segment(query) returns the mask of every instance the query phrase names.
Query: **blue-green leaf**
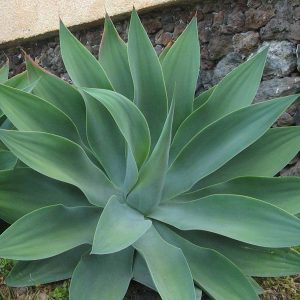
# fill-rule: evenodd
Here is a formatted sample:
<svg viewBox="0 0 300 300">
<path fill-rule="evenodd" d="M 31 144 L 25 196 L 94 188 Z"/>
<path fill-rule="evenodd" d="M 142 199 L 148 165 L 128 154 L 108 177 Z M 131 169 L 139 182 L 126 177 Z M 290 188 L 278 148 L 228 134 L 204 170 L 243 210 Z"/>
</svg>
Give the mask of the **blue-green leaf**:
<svg viewBox="0 0 300 300">
<path fill-rule="evenodd" d="M 294 274 L 299 274 L 300 266 L 300 253 L 289 248 L 276 249 L 272 248 L 260 247 L 241 242 L 212 233 L 203 231 L 181 231 L 177 230 L 176 232 L 183 237 L 189 240 L 193 243 L 202 247 L 213 249 L 225 256 L 240 268 L 243 272 L 245 274 L 249 276 L 268 277 L 273 277 L 286 276 Z"/>
<path fill-rule="evenodd" d="M 108 254 L 120 251 L 130 246 L 146 232 L 150 227 L 152 223 L 150 220 L 145 220 L 144 216 L 137 211 L 131 208 L 125 203 L 120 202 L 117 197 L 113 196 L 106 205 L 99 220 L 94 237 L 92 250 L 92 254 Z"/>
<path fill-rule="evenodd" d="M 40 208 L 56 204 L 63 204 L 68 207 L 83 206 L 88 206 L 89 203 L 83 193 L 77 188 L 71 185 L 51 179 L 29 168 L 15 168 L 17 169 L 2 171 L 0 173 L 0 218 L 1 218 L 9 223 L 12 223 L 26 214 Z"/>
<path fill-rule="evenodd" d="M 173 131 L 175 132 L 184 119 L 192 112 L 193 107 L 194 95 L 200 68 L 200 47 L 198 37 L 198 30 L 196 17 L 195 16 L 191 22 L 169 50 L 165 56 L 162 63 L 162 67 L 167 91 L 169 103 L 170 103 L 174 97 L 175 107 Z"/>
<path fill-rule="evenodd" d="M 129 63 L 134 85 L 134 101 L 145 116 L 149 126 L 151 135 L 152 147 L 154 147 L 159 137 L 167 115 L 167 107 L 168 107 L 166 90 L 163 77 L 162 68 L 156 53 L 143 27 L 135 10 L 133 10 L 131 18 L 128 36 L 128 51 Z"/>
<path fill-rule="evenodd" d="M 245 176 L 274 176 L 293 159 L 300 149 L 300 127 L 296 126 L 295 127 L 271 128 L 259 139 L 254 143 L 236 156 L 215 172 L 199 181 L 192 189 L 195 190 L 211 185 L 229 180 L 236 177 Z"/>
<path fill-rule="evenodd" d="M 108 15 L 106 15 L 103 34 L 100 46 L 99 53 L 99 61 L 101 65 L 107 74 L 113 86 L 115 91 L 123 95 L 132 100 L 134 96 L 133 83 L 130 71 L 127 50 L 127 46 L 123 40 L 121 39 L 112 22 Z"/>
<path fill-rule="evenodd" d="M 113 118 L 124 137 L 128 145 L 131 149 L 136 161 L 138 167 L 139 169 L 147 157 L 149 152 L 150 146 L 150 134 L 148 126 L 146 121 L 143 115 L 133 102 L 128 99 L 120 94 L 111 91 L 96 89 L 83 89 L 83 91 L 87 93 L 91 96 L 98 100 L 109 112 Z"/>
<path fill-rule="evenodd" d="M 198 181 L 207 176 L 221 167 L 227 162 L 249 146 L 262 136 L 286 108 L 296 100 L 298 96 L 288 96 L 260 103 L 236 111 L 218 120 L 198 133 L 186 146 L 181 144 L 182 138 L 177 139 L 180 143 L 176 143 L 176 137 L 179 131 L 177 133 L 171 146 L 170 161 L 171 165 L 168 172 L 164 193 L 166 198 L 170 198 L 188 190 Z"/>
<path fill-rule="evenodd" d="M 123 299 L 125 295 L 132 277 L 133 250 L 132 246 L 120 252 L 106 255 L 87 255 L 83 257 L 73 273 L 70 288 L 70 300 L 97 300 L 101 299 L 110 300 L 119 300 Z"/>
<path fill-rule="evenodd" d="M 9 69 L 9 65 L 8 60 L 0 69 L 0 84 L 6 82 L 8 79 Z"/>
<path fill-rule="evenodd" d="M 162 299 L 183 300 L 195 300 L 195 291 L 192 276 L 187 262 L 181 250 L 174 246 L 169 244 L 163 240 L 153 226 L 133 245 L 145 260 L 154 283 Z"/>
<path fill-rule="evenodd" d="M 76 186 L 81 189 L 91 203 L 100 206 L 104 206 L 107 202 L 111 195 L 117 193 L 115 186 L 111 183 L 102 171 L 91 162 L 81 147 L 75 143 L 62 137 L 51 134 L 38 132 L 27 132 L 0 130 L 0 138 L 5 145 L 22 161 L 27 165 L 37 171 L 47 176 Z"/>
<path fill-rule="evenodd" d="M 150 157 L 142 168 L 140 172 L 138 181 L 135 187 L 132 191 L 127 197 L 127 201 L 137 209 L 144 213 L 148 212 L 155 206 L 160 202 L 164 182 L 168 167 L 169 151 L 171 141 L 172 133 L 172 125 L 173 117 L 174 113 L 175 101 L 173 101 L 166 121 L 160 137 Z"/>
<path fill-rule="evenodd" d="M 20 261 L 16 263 L 12 270 L 9 274 L 5 279 L 6 285 L 14 287 L 20 287 L 33 286 L 52 282 L 59 281 L 71 278 L 73 272 L 76 266 L 80 260 L 82 255 L 90 249 L 90 245 L 82 245 L 53 257 L 40 260 L 28 261 Z"/>
<path fill-rule="evenodd" d="M 296 217 L 268 203 L 253 198 L 236 195 L 220 195 L 207 196 L 201 199 L 183 203 L 167 203 L 156 208 L 149 216 L 150 217 L 171 225 L 182 230 L 202 230 L 212 232 L 250 244 L 265 247 L 281 248 L 295 246 L 300 243 L 300 220 Z"/>
<path fill-rule="evenodd" d="M 214 299 L 219 300 L 228 299 L 237 300 L 244 299 L 242 300 L 250 299 L 248 300 L 258 299 L 255 291 L 252 287 L 249 281 L 239 268 L 224 256 L 216 251 L 198 246 L 181 237 L 165 226 L 159 223 L 155 223 L 155 226 L 163 238 L 168 242 L 175 246 L 180 248 L 187 260 L 191 270 L 194 281 Z"/>
<path fill-rule="evenodd" d="M 14 88 L 8 87 L 4 85 L 0 85 L 0 107 L 4 113 L 18 130 L 27 131 L 39 131 L 51 133 L 59 135 L 80 143 L 80 139 L 79 134 L 74 124 L 68 116 L 48 102 L 38 97 Z"/>
<path fill-rule="evenodd" d="M 83 244 L 92 244 L 93 234 L 102 209 L 91 207 L 66 207 L 62 205 L 55 205 L 42 208 L 34 211 L 24 216 L 18 220 L 0 235 L 0 257 L 18 260 L 35 260 L 48 258 L 64 252 Z"/>
<path fill-rule="evenodd" d="M 225 182 L 210 186 L 206 188 L 189 193 L 180 195 L 177 201 L 188 201 L 197 199 L 214 194 L 237 194 L 259 199 L 276 206 L 290 213 L 295 215 L 300 213 L 300 177 L 278 177 L 274 178 L 262 177 L 240 177 Z"/>
<path fill-rule="evenodd" d="M 64 25 L 61 21 L 60 23 L 60 41 L 61 53 L 64 64 L 68 73 L 75 85 L 85 87 L 103 88 L 108 89 L 112 89 L 111 84 L 105 72 L 98 61 L 72 34 Z"/>
</svg>

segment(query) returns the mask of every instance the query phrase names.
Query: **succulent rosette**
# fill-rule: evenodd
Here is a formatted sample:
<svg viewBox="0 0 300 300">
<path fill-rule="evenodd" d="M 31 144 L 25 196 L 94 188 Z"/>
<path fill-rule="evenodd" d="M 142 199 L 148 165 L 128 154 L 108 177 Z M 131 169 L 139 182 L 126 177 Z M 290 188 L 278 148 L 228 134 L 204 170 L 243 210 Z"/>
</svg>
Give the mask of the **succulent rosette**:
<svg viewBox="0 0 300 300">
<path fill-rule="evenodd" d="M 40 284 L 71 278 L 70 300 L 122 300 L 132 279 L 157 291 L 164 300 L 197 300 L 203 291 L 214 300 L 257 300 L 261 289 L 251 277 L 280 276 L 300 273 L 300 255 L 290 247 L 300 245 L 300 222 L 296 215 L 300 212 L 300 179 L 296 177 L 282 178 L 274 177 L 300 150 L 300 127 L 270 128 L 280 115 L 298 98 L 297 94 L 252 104 L 260 82 L 268 49 L 262 50 L 230 73 L 216 86 L 194 97 L 200 66 L 200 50 L 196 17 L 192 20 L 180 37 L 158 57 L 135 11 L 133 11 L 129 28 L 128 43 L 122 41 L 108 16 L 106 20 L 98 60 L 80 43 L 62 23 L 60 29 L 61 54 L 72 85 L 46 72 L 27 56 L 26 78 L 32 88 L 32 93 L 4 84 L 0 84 L 0 109 L 14 126 L 9 130 L 0 128 L 0 138 L 3 144 L 21 163 L 0 173 L 0 217 L 12 225 L 0 235 L 0 257 L 16 260 L 16 264 L 5 281 L 11 286 L 23 286 Z"/>
</svg>

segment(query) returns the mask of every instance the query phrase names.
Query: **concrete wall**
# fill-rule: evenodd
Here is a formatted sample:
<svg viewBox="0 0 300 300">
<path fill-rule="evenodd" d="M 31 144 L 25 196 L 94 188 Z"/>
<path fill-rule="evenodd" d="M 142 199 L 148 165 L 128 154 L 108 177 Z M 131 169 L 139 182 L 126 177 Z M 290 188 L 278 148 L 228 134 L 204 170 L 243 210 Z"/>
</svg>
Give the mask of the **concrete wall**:
<svg viewBox="0 0 300 300">
<path fill-rule="evenodd" d="M 119 16 L 128 13 L 134 5 L 138 10 L 156 7 L 172 3 L 178 3 L 182 0 L 53 0 L 49 1 L 43 0 L 0 0 L 0 45 L 38 37 L 55 32 L 58 28 L 59 18 L 61 18 L 67 26 L 83 26 L 87 24 L 100 22 L 105 15 L 105 10 L 112 16 Z"/>
</svg>

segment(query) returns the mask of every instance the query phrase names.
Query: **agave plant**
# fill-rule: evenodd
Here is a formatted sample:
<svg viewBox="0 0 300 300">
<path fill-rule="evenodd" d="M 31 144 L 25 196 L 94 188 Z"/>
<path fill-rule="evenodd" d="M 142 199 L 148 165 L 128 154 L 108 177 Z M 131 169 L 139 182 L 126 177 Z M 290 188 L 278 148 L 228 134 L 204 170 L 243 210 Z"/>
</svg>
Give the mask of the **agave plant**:
<svg viewBox="0 0 300 300">
<path fill-rule="evenodd" d="M 158 58 L 136 12 L 132 11 L 127 45 L 120 39 L 110 19 L 106 18 L 98 62 L 61 22 L 60 42 L 63 61 L 74 85 L 69 84 L 43 70 L 26 56 L 28 80 L 34 84 L 33 95 L 5 85 L 0 85 L 0 108 L 14 126 L 15 130 L 0 129 L 0 139 L 17 158 L 24 163 L 24 167 L 0 172 L 0 217 L 12 224 L 0 237 L 0 257 L 18 261 L 6 280 L 9 286 L 23 286 L 40 284 L 71 278 L 70 300 L 90 299 L 122 300 L 132 279 L 157 291 L 162 299 L 183 300 L 199 299 L 202 290 L 213 299 L 257 299 L 260 288 L 251 277 L 291 275 L 300 272 L 300 255 L 290 247 L 300 245 L 300 221 L 296 216 L 300 211 L 300 179 L 295 177 L 285 178 L 273 178 L 300 150 L 300 127 L 270 128 L 279 116 L 297 99 L 297 95 L 252 104 L 262 75 L 267 49 L 260 52 L 231 72 L 215 87 L 195 98 L 194 94 L 200 65 L 200 51 L 195 17 L 173 46 L 166 48 Z"/>
</svg>

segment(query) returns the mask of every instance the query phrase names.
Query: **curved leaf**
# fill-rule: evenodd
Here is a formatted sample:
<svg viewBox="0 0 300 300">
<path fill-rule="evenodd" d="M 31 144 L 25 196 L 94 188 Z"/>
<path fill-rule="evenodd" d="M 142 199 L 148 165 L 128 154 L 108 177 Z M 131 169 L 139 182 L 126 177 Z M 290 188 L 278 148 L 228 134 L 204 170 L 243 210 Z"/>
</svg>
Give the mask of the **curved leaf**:
<svg viewBox="0 0 300 300">
<path fill-rule="evenodd" d="M 131 149 L 136 161 L 139 169 L 147 157 L 149 152 L 150 144 L 150 134 L 148 126 L 146 121 L 143 115 L 137 107 L 128 99 L 120 94 L 111 91 L 96 89 L 81 89 L 85 92 L 99 101 L 109 111 L 128 144 Z"/>
<path fill-rule="evenodd" d="M 274 176 L 293 159 L 300 149 L 300 127 L 296 126 L 295 127 L 271 128 L 259 139 L 220 168 L 210 175 L 204 178 L 194 185 L 193 190 L 196 190 L 211 185 L 232 179 L 233 178 L 243 176 Z"/>
<path fill-rule="evenodd" d="M 132 100 L 134 96 L 133 83 L 130 71 L 128 59 L 127 48 L 125 42 L 121 39 L 112 22 L 109 16 L 107 14 L 105 18 L 104 30 L 100 46 L 99 53 L 99 61 L 101 65 L 107 74 L 113 86 L 115 91 L 123 95 Z"/>
<path fill-rule="evenodd" d="M 25 131 L 41 131 L 56 134 L 70 139 L 76 142 L 80 141 L 78 132 L 73 122 L 64 113 L 48 102 L 38 97 L 22 91 L 2 85 L 0 85 L 0 107 L 4 113 L 14 125 L 17 129 Z"/>
<path fill-rule="evenodd" d="M 61 21 L 60 23 L 60 29 L 59 33 L 60 37 L 60 45 L 62 58 L 65 66 L 68 73 L 75 85 L 79 86 L 109 89 L 112 89 L 111 83 L 108 79 L 106 74 L 101 66 L 94 56 L 80 43 L 64 25 Z"/>
<path fill-rule="evenodd" d="M 262 201 L 249 197 L 234 195 L 211 195 L 198 200 L 182 203 L 168 203 L 160 206 L 149 215 L 150 217 L 166 223 L 182 230 L 202 230 L 212 232 L 247 243 L 259 246 L 279 248 L 295 246 L 299 244 L 300 240 L 300 220 L 294 216 L 274 206 Z"/>
<path fill-rule="evenodd" d="M 26 65 L 29 79 L 32 83 L 38 80 L 38 82 L 34 88 L 33 93 L 38 96 L 46 100 L 63 112 L 72 120 L 78 130 L 82 139 L 86 144 L 86 111 L 84 101 L 80 93 L 68 83 L 42 69 L 39 65 L 34 62 L 30 57 L 26 55 Z"/>
<path fill-rule="evenodd" d="M 4 150 L 0 150 L 0 170 L 2 170 L 13 169 L 15 166 L 17 162 L 17 159 L 15 155 L 14 155 L 9 151 Z M 1 194 L 1 189 L 0 192 Z M 0 213 L 1 215 L 1 211 Z"/>
<path fill-rule="evenodd" d="M 174 100 L 171 105 L 169 113 L 162 132 L 160 137 L 154 149 L 149 158 L 145 164 L 141 169 L 138 181 L 135 187 L 132 191 L 127 198 L 127 202 L 135 207 L 135 208 L 144 213 L 148 212 L 155 206 L 160 202 L 164 182 L 168 167 L 169 151 L 171 141 L 172 133 L 172 125 L 174 112 L 175 102 Z"/>
<path fill-rule="evenodd" d="M 226 116 L 207 127 L 199 133 L 181 150 L 181 138 L 179 143 L 176 143 L 176 138 L 178 131 L 171 147 L 170 159 L 172 163 L 168 172 L 164 194 L 165 198 L 175 196 L 190 189 L 195 183 L 218 169 L 240 152 L 249 146 L 262 136 L 286 108 L 296 100 L 298 96 L 288 96 L 250 106 L 234 112 Z"/>
<path fill-rule="evenodd" d="M 140 254 L 136 253 L 134 260 L 133 271 L 133 279 L 138 282 L 148 287 L 153 290 L 157 291 L 154 283 L 152 279 L 146 263 L 142 256 Z"/>
<path fill-rule="evenodd" d="M 216 120 L 234 111 L 250 105 L 256 94 L 261 81 L 268 50 L 268 48 L 266 48 L 233 70 L 220 81 L 209 98 L 209 100 L 204 105 L 194 112 L 198 118 L 198 130 L 202 129 Z"/>
<path fill-rule="evenodd" d="M 129 248 L 117 253 L 106 255 L 88 255 L 83 257 L 73 273 L 70 288 L 70 300 L 83 300 L 90 299 L 88 300 L 111 299 L 123 299 L 125 295 L 132 277 L 133 249 L 132 247 Z"/>
<path fill-rule="evenodd" d="M 173 44 L 172 40 L 171 43 L 170 41 L 164 49 L 163 49 L 159 56 L 159 60 L 162 65 L 164 59 L 166 56 L 166 55 L 171 48 Z"/>
<path fill-rule="evenodd" d="M 255 95 L 261 80 L 261 77 L 267 53 L 267 48 L 254 57 L 238 67 L 226 76 L 214 89 L 207 102 L 197 109 L 183 122 L 174 138 L 174 142 L 172 146 L 172 157 L 176 156 L 184 146 L 202 130 L 209 125 L 219 119 L 235 111 L 250 105 Z"/>
<path fill-rule="evenodd" d="M 108 202 L 103 211 L 99 220 L 94 237 L 92 250 L 92 254 L 108 254 L 120 251 L 130 246 L 148 230 L 152 224 L 150 220 L 145 220 L 144 216 L 137 211 L 131 208 L 125 203 L 121 203 L 114 195 Z"/>
<path fill-rule="evenodd" d="M 274 178 L 260 177 L 240 177 L 196 191 L 179 196 L 179 201 L 185 201 L 194 200 L 214 194 L 236 194 L 259 199 L 276 206 L 290 213 L 295 215 L 300 213 L 300 177 L 278 177 Z"/>
<path fill-rule="evenodd" d="M 169 102 L 170 104 L 174 97 L 175 105 L 173 131 L 175 132 L 184 119 L 192 112 L 193 106 L 194 95 L 200 68 L 200 47 L 198 37 L 198 30 L 196 17 L 195 16 L 183 33 L 180 36 L 169 50 L 163 59 L 162 66 Z"/>
<path fill-rule="evenodd" d="M 213 233 L 202 231 L 179 231 L 178 229 L 177 233 L 186 239 L 190 240 L 193 243 L 202 247 L 213 249 L 225 256 L 240 268 L 243 272 L 245 274 L 249 276 L 266 277 L 273 277 L 286 276 L 295 274 L 299 274 L 300 266 L 300 255 L 297 251 L 287 248 L 279 249 L 260 247 L 244 243 L 221 236 Z"/>
<path fill-rule="evenodd" d="M 5 82 L 1 82 L 7 86 L 14 88 L 16 88 L 22 90 L 26 89 L 26 88 L 29 84 L 28 75 L 27 71 L 25 71 L 12 77 Z"/>
<path fill-rule="evenodd" d="M 152 148 L 154 147 L 159 137 L 167 115 L 167 110 L 168 104 L 166 90 L 163 77 L 162 69 L 156 53 L 143 27 L 135 10 L 133 10 L 130 23 L 128 37 L 128 53 L 129 63 L 134 85 L 134 101 L 145 116 L 150 129 L 151 134 Z"/>
<path fill-rule="evenodd" d="M 0 235 L 0 257 L 18 260 L 34 260 L 48 258 L 59 254 L 83 244 L 92 243 L 93 234 L 102 209 L 91 207 L 66 207 L 62 205 L 55 205 L 42 208 L 34 211 L 24 216 L 18 220 Z"/>
<path fill-rule="evenodd" d="M 0 218 L 1 218 L 9 223 L 12 223 L 26 214 L 40 208 L 56 204 L 62 204 L 66 206 L 88 206 L 89 203 L 83 193 L 78 189 L 71 185 L 57 181 L 42 175 L 28 168 L 19 168 L 12 170 L 0 171 Z"/>
<path fill-rule="evenodd" d="M 181 249 L 189 264 L 194 281 L 204 289 L 212 298 L 217 300 L 230 299 L 234 300 L 247 299 L 251 300 L 255 299 L 259 299 L 256 295 L 255 291 L 243 273 L 230 261 L 224 256 L 213 250 L 197 246 L 184 239 L 171 230 L 161 224 L 158 223 L 154 225 L 163 238 L 168 242 Z"/>
<path fill-rule="evenodd" d="M 194 102 L 193 106 L 194 110 L 195 110 L 206 103 L 209 99 L 213 92 L 216 87 L 217 86 L 214 86 L 209 89 L 205 91 L 204 91 L 198 96 L 194 99 Z"/>
<path fill-rule="evenodd" d="M 9 62 L 7 61 L 0 69 L 0 84 L 6 82 L 8 80 L 9 70 Z"/>
<path fill-rule="evenodd" d="M 96 158 L 100 162 L 109 178 L 118 186 L 122 186 L 125 176 L 126 169 L 125 144 L 124 139 L 113 118 L 104 106 L 97 100 L 85 93 L 84 97 L 87 110 L 87 134 L 88 142 Z"/>
<path fill-rule="evenodd" d="M 173 246 L 164 241 L 157 232 L 154 227 L 152 227 L 133 245 L 141 255 L 142 255 L 146 262 L 152 278 L 159 293 L 162 299 L 171 300 L 195 300 L 195 293 L 193 281 L 189 267 L 185 258 L 182 252 L 179 248 Z"/>
<path fill-rule="evenodd" d="M 100 206 L 104 206 L 108 200 L 110 196 L 117 192 L 114 186 L 107 178 L 102 171 L 95 166 L 89 159 L 82 148 L 78 145 L 62 137 L 50 134 L 38 132 L 24 132 L 0 130 L 0 138 L 5 145 L 22 161 L 27 165 L 39 172 L 54 179 L 69 183 L 74 185 L 81 189 L 91 203 Z"/>
<path fill-rule="evenodd" d="M 41 260 L 29 261 L 21 261 L 16 263 L 12 270 L 9 274 L 5 279 L 6 285 L 13 287 L 20 287 L 33 286 L 67 279 L 71 277 L 73 272 L 81 257 L 84 253 L 90 249 L 90 246 L 86 245 L 82 245 L 68 251 L 53 257 Z"/>
</svg>

